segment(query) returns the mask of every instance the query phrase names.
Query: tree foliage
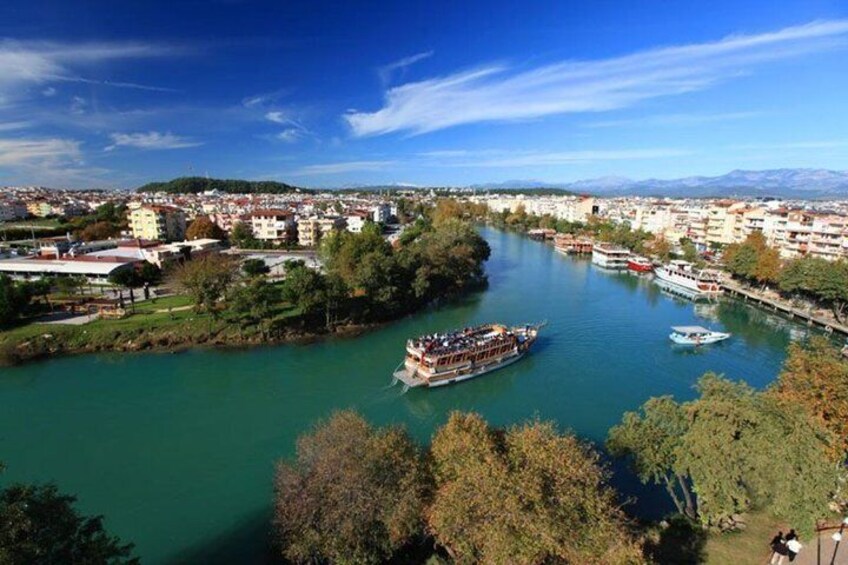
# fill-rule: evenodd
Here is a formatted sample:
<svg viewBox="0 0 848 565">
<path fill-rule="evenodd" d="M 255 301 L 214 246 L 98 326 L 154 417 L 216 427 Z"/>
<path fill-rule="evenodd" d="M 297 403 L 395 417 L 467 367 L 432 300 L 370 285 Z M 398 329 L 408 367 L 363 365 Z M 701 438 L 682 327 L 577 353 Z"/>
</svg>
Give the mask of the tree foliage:
<svg viewBox="0 0 848 565">
<path fill-rule="evenodd" d="M 639 549 L 630 537 L 624 518 L 616 506 L 614 492 L 605 485 L 606 474 L 599 464 L 597 455 L 571 435 L 560 435 L 552 423 L 537 421 L 505 430 L 492 429 L 476 414 L 454 413 L 433 438 L 431 455 L 435 492 L 427 514 L 428 527 L 440 545 L 446 547 L 457 563 L 538 563 L 553 562 L 576 563 L 634 563 L 640 561 Z"/>
<path fill-rule="evenodd" d="M 207 216 L 200 215 L 196 217 L 186 229 L 186 240 L 211 239 L 221 240 L 225 238 L 225 232 Z"/>
<path fill-rule="evenodd" d="M 74 508 L 75 497 L 61 494 L 54 485 L 38 486 L 15 484 L 0 491 L 0 563 L 12 565 L 51 564 L 99 564 L 138 563 L 138 559 L 131 557 L 133 544 L 124 544 L 116 537 L 111 535 L 104 529 L 102 516 L 88 517 L 79 515 Z"/>
<path fill-rule="evenodd" d="M 217 304 L 226 294 L 230 287 L 237 278 L 239 267 L 237 261 L 227 255 L 209 254 L 188 261 L 176 267 L 171 274 L 174 284 L 193 299 L 196 307 L 211 313 L 216 317 L 218 312 Z"/>
<path fill-rule="evenodd" d="M 0 274 L 0 327 L 7 326 L 15 322 L 27 309 L 30 304 L 33 294 L 31 286 L 28 283 L 15 281 L 5 274 Z"/>
<path fill-rule="evenodd" d="M 80 233 L 80 240 L 87 242 L 110 239 L 119 236 L 121 231 L 119 226 L 112 222 L 108 221 L 98 221 L 84 227 Z"/>
<path fill-rule="evenodd" d="M 216 190 L 227 193 L 244 194 L 258 193 L 283 194 L 294 192 L 311 193 L 311 190 L 303 189 L 283 183 L 272 181 L 259 181 L 210 179 L 203 177 L 180 177 L 169 181 L 148 183 L 138 188 L 137 192 L 162 192 L 176 194 L 198 193 L 211 190 Z"/>
<path fill-rule="evenodd" d="M 285 558 L 300 563 L 328 562 L 357 564 L 380 563 L 421 532 L 425 482 L 422 461 L 418 448 L 403 429 L 396 427 L 374 429 L 354 412 L 339 412 L 298 440 L 296 460 L 292 463 L 284 462 L 278 466 L 275 483 L 275 530 Z"/>
<path fill-rule="evenodd" d="M 255 258 L 246 259 L 242 264 L 242 272 L 249 277 L 255 277 L 267 274 L 271 271 L 264 260 Z"/>
<path fill-rule="evenodd" d="M 832 455 L 833 436 L 798 407 L 777 402 L 773 395 L 757 391 L 742 382 L 732 382 L 708 372 L 698 383 L 700 398 L 678 406 L 670 397 L 649 400 L 639 413 L 625 413 L 622 423 L 611 430 L 608 444 L 615 453 L 629 456 L 635 470 L 643 481 L 653 480 L 674 474 L 683 477 L 678 486 L 690 487 L 698 517 L 703 524 L 724 529 L 735 527 L 735 515 L 754 508 L 765 508 L 806 532 L 811 532 L 817 519 L 824 516 L 839 481 L 838 466 Z"/>
<path fill-rule="evenodd" d="M 229 237 L 230 242 L 235 246 L 241 248 L 249 249 L 257 247 L 258 243 L 254 235 L 251 227 L 248 223 L 239 221 L 241 222 L 236 222 L 231 231 Z"/>
<path fill-rule="evenodd" d="M 844 458 L 848 452 L 848 363 L 842 357 L 840 350 L 832 345 L 826 338 L 817 336 L 810 339 L 808 344 L 791 343 L 788 355 L 778 379 L 768 391 L 782 404 L 788 406 L 801 406 L 818 423 L 831 431 L 837 439 L 834 456 Z"/>
</svg>

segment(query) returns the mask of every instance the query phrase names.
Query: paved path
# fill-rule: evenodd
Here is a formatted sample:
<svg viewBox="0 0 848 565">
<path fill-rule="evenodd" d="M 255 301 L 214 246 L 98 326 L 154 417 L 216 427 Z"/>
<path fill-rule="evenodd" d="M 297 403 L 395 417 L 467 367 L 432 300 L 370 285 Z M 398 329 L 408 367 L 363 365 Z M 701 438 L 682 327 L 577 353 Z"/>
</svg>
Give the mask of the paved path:
<svg viewBox="0 0 848 565">
<path fill-rule="evenodd" d="M 59 312 L 42 317 L 36 320 L 36 323 L 50 325 L 84 325 L 100 317 L 98 314 L 75 315 Z"/>
<path fill-rule="evenodd" d="M 820 559 L 816 540 L 812 539 L 806 543 L 792 565 L 848 565 L 848 531 L 843 532 L 843 540 L 838 544 L 831 538 L 832 532 L 823 532 L 821 536 L 821 542 Z"/>
</svg>

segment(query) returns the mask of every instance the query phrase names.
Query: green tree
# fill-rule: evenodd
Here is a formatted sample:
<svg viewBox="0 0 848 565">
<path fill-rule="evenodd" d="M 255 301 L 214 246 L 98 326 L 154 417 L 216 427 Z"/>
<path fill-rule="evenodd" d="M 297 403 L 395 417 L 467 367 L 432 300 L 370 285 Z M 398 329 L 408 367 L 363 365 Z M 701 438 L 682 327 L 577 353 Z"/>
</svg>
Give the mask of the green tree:
<svg viewBox="0 0 848 565">
<path fill-rule="evenodd" d="M 258 326 L 263 337 L 267 336 L 275 305 L 279 302 L 278 290 L 261 277 L 250 280 L 245 284 L 231 287 L 227 302 L 229 310 L 242 325 L 254 325 Z"/>
<path fill-rule="evenodd" d="M 7 326 L 13 323 L 25 312 L 30 303 L 32 296 L 31 287 L 25 283 L 17 283 L 5 274 L 0 274 L 0 326 Z"/>
<path fill-rule="evenodd" d="M 246 259 L 242 264 L 242 270 L 248 277 L 256 277 L 270 273 L 270 269 L 266 264 L 264 260 L 255 258 Z"/>
<path fill-rule="evenodd" d="M 424 470 L 419 450 L 403 429 L 396 427 L 374 429 L 354 412 L 340 412 L 299 438 L 295 462 L 283 462 L 278 466 L 275 483 L 275 532 L 285 558 L 298 563 L 324 562 L 362 564 L 385 562 L 396 551 L 422 532 L 422 512 L 424 496 Z"/>
<path fill-rule="evenodd" d="M 196 307 L 211 313 L 214 318 L 218 317 L 218 303 L 226 294 L 230 287 L 237 279 L 239 267 L 236 260 L 226 255 L 210 254 L 186 262 L 175 268 L 171 276 L 175 286 L 190 296 L 193 300 Z"/>
<path fill-rule="evenodd" d="M 447 549 L 457 563 L 495 563 L 528 564 L 553 562 L 574 563 L 635 563 L 641 561 L 639 549 L 630 536 L 624 517 L 616 504 L 614 492 L 605 484 L 606 474 L 599 464 L 597 455 L 573 436 L 559 434 L 552 423 L 535 421 L 505 430 L 492 429 L 476 414 L 453 413 L 446 424 L 436 432 L 432 442 L 431 455 L 435 492 L 427 513 L 428 527 L 438 543 Z"/>
<path fill-rule="evenodd" d="M 102 516 L 90 517 L 81 516 L 74 508 L 76 497 L 61 494 L 54 485 L 37 486 L 16 484 L 7 487 L 0 492 L 0 563 L 12 565 L 49 564 L 55 563 L 78 564 L 135 564 L 140 562 L 131 556 L 133 544 L 124 544 L 116 537 L 111 535 L 104 529 Z"/>
<path fill-rule="evenodd" d="M 616 456 L 629 458 L 636 473 L 643 483 L 651 482 L 663 485 L 680 513 L 691 519 L 697 518 L 695 506 L 684 474 L 680 469 L 678 461 L 683 440 L 688 428 L 687 416 L 682 407 L 669 396 L 664 396 L 649 399 L 638 412 L 628 412 L 623 415 L 622 423 L 610 429 L 606 445 L 610 452 Z"/>
<path fill-rule="evenodd" d="M 258 243 L 254 236 L 251 226 L 245 222 L 236 222 L 229 235 L 229 239 L 232 244 L 237 247 L 247 249 L 252 249 L 257 247 Z"/>
<path fill-rule="evenodd" d="M 55 284 L 60 293 L 67 295 L 75 295 L 81 293 L 87 282 L 84 276 L 63 276 L 55 278 Z"/>
</svg>

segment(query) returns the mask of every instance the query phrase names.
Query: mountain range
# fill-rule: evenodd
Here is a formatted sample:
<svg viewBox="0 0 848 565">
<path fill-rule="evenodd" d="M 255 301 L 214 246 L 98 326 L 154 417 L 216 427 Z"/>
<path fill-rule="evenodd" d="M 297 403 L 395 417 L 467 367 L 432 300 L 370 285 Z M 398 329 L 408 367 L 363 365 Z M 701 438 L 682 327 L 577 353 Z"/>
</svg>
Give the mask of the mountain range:
<svg viewBox="0 0 848 565">
<path fill-rule="evenodd" d="M 848 198 L 848 171 L 837 171 L 822 169 L 792 168 L 755 171 L 751 170 L 735 170 L 720 176 L 695 176 L 676 179 L 657 179 L 635 180 L 623 177 L 612 176 L 562 183 L 552 183 L 530 180 L 520 180 L 472 185 L 467 188 L 493 190 L 503 190 L 519 188 L 544 188 L 606 196 L 623 196 L 720 197 L 743 196 L 810 199 L 819 198 Z"/>
</svg>

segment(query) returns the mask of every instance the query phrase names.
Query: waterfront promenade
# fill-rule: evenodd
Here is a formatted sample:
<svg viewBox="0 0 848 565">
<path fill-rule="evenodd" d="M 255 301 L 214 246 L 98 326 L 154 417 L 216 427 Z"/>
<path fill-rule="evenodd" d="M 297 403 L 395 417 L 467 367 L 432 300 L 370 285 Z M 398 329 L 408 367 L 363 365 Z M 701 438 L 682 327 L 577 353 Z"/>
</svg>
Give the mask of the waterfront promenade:
<svg viewBox="0 0 848 565">
<path fill-rule="evenodd" d="M 836 332 L 848 337 L 848 326 L 839 323 L 826 313 L 812 309 L 804 310 L 793 306 L 782 299 L 744 286 L 732 281 L 724 281 L 722 286 L 726 293 L 732 296 L 738 297 L 745 301 L 750 301 L 776 312 L 780 312 L 792 318 L 797 318 L 812 326 L 817 326 L 829 332 Z"/>
</svg>

